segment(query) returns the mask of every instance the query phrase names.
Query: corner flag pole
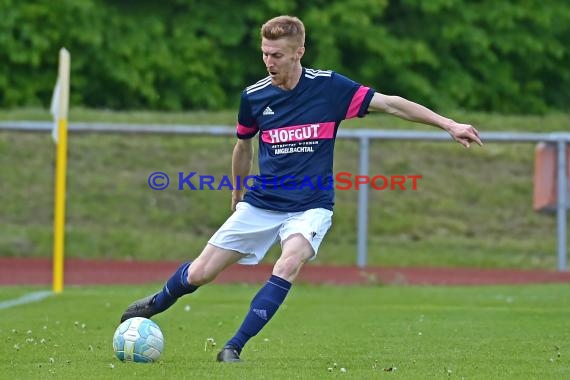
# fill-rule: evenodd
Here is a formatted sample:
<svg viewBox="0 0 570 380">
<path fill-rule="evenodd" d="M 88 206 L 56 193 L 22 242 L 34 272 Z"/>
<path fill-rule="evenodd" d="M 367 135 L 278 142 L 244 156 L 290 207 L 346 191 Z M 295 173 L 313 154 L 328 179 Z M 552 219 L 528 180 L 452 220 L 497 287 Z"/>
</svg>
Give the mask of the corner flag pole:
<svg viewBox="0 0 570 380">
<path fill-rule="evenodd" d="M 51 104 L 51 112 L 54 116 L 54 129 L 52 135 L 56 144 L 56 159 L 55 180 L 54 203 L 54 234 L 53 257 L 53 292 L 58 293 L 63 292 L 64 255 L 65 219 L 66 189 L 67 161 L 67 123 L 69 104 L 70 60 L 70 53 L 63 47 L 59 52 L 59 60 L 58 77 Z"/>
</svg>

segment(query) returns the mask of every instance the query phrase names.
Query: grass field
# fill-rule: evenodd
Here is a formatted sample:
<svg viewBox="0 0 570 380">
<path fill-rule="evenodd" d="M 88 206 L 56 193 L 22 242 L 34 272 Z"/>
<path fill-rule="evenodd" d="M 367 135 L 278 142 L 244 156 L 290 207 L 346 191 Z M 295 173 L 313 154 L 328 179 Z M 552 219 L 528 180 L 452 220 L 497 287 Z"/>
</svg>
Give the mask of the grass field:
<svg viewBox="0 0 570 380">
<path fill-rule="evenodd" d="M 555 217 L 536 213 L 532 209 L 534 158 L 534 145 L 488 143 L 481 149 L 477 147 L 467 150 L 455 143 L 401 142 L 376 142 L 371 143 L 371 174 L 422 174 L 417 191 L 370 191 L 368 250 L 370 265 L 499 267 L 556 269 Z M 69 146 L 69 158 L 66 251 L 67 257 L 90 258 L 133 258 L 143 260 L 165 259 L 180 260 L 197 255 L 209 237 L 229 214 L 229 195 L 227 191 L 179 191 L 173 188 L 160 192 L 151 190 L 146 182 L 149 174 L 156 170 L 172 174 L 191 171 L 218 176 L 229 174 L 232 149 L 235 139 L 231 137 L 210 138 L 204 137 L 71 134 Z M 0 254 L 21 257 L 50 257 L 52 248 L 53 192 L 53 144 L 48 134 L 0 132 L 0 203 L 3 207 L 0 217 Z M 356 260 L 356 211 L 357 191 L 337 191 L 333 227 L 322 245 L 319 262 L 333 264 L 354 264 Z M 87 121 L 180 124 L 235 124 L 235 112 L 165 114 L 145 112 L 125 113 L 85 110 L 72 110 L 70 121 Z M 454 113 L 449 114 L 458 120 L 473 122 L 482 132 L 491 131 L 547 132 L 569 130 L 570 114 L 537 116 L 509 116 Z M 342 128 L 367 128 L 435 130 L 387 116 L 371 115 L 367 118 L 347 121 Z M 355 141 L 338 140 L 334 170 L 356 172 L 358 167 L 358 145 Z M 0 120 L 49 120 L 48 111 L 36 110 L 0 111 Z M 266 260 L 272 261 L 277 253 L 274 249 Z"/>
<path fill-rule="evenodd" d="M 20 379 L 132 379 L 139 378 L 275 379 L 380 378 L 407 379 L 570 379 L 570 290 L 567 285 L 545 285 L 477 287 L 363 287 L 295 286 L 279 312 L 260 334 L 251 340 L 242 355 L 244 362 L 236 365 L 215 363 L 216 350 L 205 349 L 207 338 L 213 338 L 219 349 L 240 324 L 247 306 L 257 287 L 241 285 L 210 285 L 180 300 L 173 308 L 153 319 L 160 325 L 165 336 L 165 351 L 159 362 L 152 364 L 123 364 L 115 358 L 111 346 L 112 336 L 123 308 L 134 299 L 155 290 L 156 286 L 121 286 L 69 287 L 60 295 L 49 297 L 41 301 L 0 310 L 0 358 L 3 378 Z M 2 287 L 0 291 L 0 303 L 40 289 Z"/>
</svg>

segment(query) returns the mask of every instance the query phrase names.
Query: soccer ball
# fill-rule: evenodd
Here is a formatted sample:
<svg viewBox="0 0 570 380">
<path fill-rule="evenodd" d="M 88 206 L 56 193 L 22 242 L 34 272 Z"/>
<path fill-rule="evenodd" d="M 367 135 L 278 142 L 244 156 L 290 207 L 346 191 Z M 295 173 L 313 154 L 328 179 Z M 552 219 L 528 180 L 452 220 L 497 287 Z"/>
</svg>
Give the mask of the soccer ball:
<svg viewBox="0 0 570 380">
<path fill-rule="evenodd" d="M 152 320 L 140 317 L 135 317 L 122 322 L 117 328 L 114 334 L 113 341 L 113 347 L 116 357 L 120 360 L 126 362 L 140 362 L 147 363 L 156 361 L 160 356 L 164 348 L 164 340 L 163 335 L 158 325 Z"/>
</svg>

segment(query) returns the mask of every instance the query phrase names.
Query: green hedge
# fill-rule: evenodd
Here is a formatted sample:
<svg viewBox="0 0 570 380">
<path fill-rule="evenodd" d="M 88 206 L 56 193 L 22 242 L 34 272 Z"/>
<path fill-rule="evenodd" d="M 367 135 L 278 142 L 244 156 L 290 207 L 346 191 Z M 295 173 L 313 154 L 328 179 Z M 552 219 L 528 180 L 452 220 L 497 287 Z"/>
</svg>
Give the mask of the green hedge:
<svg viewBox="0 0 570 380">
<path fill-rule="evenodd" d="M 242 88 L 265 75 L 259 47 L 259 25 L 268 18 L 285 13 L 298 15 L 304 20 L 308 32 L 305 65 L 339 71 L 382 92 L 401 95 L 435 108 L 462 108 L 472 110 L 512 113 L 539 113 L 555 109 L 564 110 L 570 102 L 570 8 L 565 0 L 472 1 L 464 0 L 261 0 L 251 2 L 173 0 L 162 2 L 146 0 L 32 0 L 28 1 L 0 0 L 0 107 L 48 106 L 56 77 L 57 52 L 62 45 L 69 49 L 72 57 L 72 105 L 96 108 L 169 110 L 220 109 L 235 106 Z"/>
</svg>

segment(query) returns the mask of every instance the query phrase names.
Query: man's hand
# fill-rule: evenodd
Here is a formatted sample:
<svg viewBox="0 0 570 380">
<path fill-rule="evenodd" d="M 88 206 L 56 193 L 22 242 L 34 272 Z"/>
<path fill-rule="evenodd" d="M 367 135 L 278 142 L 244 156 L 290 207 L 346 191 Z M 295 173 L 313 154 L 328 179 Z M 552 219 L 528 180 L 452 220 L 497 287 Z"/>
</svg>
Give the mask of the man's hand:
<svg viewBox="0 0 570 380">
<path fill-rule="evenodd" d="M 483 144 L 480 139 L 478 130 L 472 126 L 467 124 L 461 124 L 454 121 L 451 121 L 445 128 L 454 140 L 458 142 L 467 148 L 469 148 L 471 143 L 475 142 L 480 146 L 484 145 Z"/>
<path fill-rule="evenodd" d="M 231 208 L 231 210 L 232 212 L 236 210 L 236 206 L 243 198 L 243 192 L 241 191 L 234 191 L 236 190 L 232 191 Z"/>
<path fill-rule="evenodd" d="M 236 206 L 243 198 L 244 194 L 244 190 L 240 184 L 240 178 L 246 178 L 249 173 L 250 173 L 253 159 L 253 138 L 247 139 L 238 139 L 234 148 L 232 156 L 232 169 L 233 185 L 231 205 L 231 210 L 235 211 Z"/>
</svg>

